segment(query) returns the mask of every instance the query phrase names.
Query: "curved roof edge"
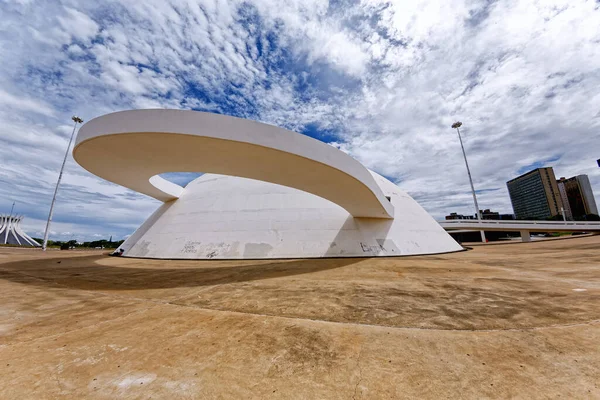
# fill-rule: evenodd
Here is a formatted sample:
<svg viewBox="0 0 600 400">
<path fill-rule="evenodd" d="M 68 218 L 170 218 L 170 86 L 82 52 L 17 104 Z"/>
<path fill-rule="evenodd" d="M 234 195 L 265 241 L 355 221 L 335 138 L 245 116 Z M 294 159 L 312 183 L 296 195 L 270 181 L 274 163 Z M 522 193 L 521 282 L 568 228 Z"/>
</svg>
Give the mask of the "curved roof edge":
<svg viewBox="0 0 600 400">
<path fill-rule="evenodd" d="M 394 214 L 392 205 L 385 197 L 368 170 L 359 162 L 339 149 L 304 135 L 263 123 L 217 114 L 184 110 L 153 109 L 116 112 L 92 119 L 80 128 L 73 151 L 74 158 L 86 170 L 107 180 L 163 201 L 169 201 L 179 197 L 184 188 L 155 175 L 167 172 L 205 172 L 244 177 L 278 184 L 309 192 L 338 204 L 355 217 L 392 218 Z"/>
</svg>

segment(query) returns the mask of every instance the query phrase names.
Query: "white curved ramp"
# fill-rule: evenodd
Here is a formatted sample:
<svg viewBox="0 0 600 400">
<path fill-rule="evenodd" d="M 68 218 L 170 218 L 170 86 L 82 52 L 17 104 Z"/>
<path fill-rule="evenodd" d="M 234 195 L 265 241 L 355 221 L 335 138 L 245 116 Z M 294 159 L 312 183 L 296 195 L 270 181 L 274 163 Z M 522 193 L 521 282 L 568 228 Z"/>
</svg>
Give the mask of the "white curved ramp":
<svg viewBox="0 0 600 400">
<path fill-rule="evenodd" d="M 261 123 L 220 115 L 180 110 L 135 110 L 105 115 L 87 123 L 80 129 L 73 152 L 75 160 L 89 171 L 103 178 L 165 202 L 120 248 L 124 256 L 173 259 L 209 259 L 395 256 L 451 252 L 463 250 L 427 212 L 394 184 L 367 169 L 353 158 L 333 147 L 303 135 Z M 158 173 L 185 172 L 208 172 L 184 188 L 160 178 Z"/>
<path fill-rule="evenodd" d="M 340 205 L 355 217 L 392 218 L 394 208 L 386 199 L 366 168 L 353 158 L 333 147 L 304 135 L 266 124 L 223 115 L 181 110 L 134 110 L 114 113 L 96 118 L 83 125 L 79 131 L 73 153 L 75 160 L 88 171 L 107 180 L 163 201 L 175 200 L 182 194 L 183 188 L 156 175 L 167 172 L 204 172 L 243 177 L 279 184 L 314 194 Z"/>
</svg>

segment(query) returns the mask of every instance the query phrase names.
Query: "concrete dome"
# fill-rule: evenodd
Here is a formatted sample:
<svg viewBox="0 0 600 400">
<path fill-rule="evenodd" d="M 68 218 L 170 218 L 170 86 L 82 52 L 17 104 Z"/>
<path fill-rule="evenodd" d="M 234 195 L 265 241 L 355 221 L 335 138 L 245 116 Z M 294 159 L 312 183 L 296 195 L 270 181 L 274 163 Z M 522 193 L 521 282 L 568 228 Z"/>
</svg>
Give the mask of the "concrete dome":
<svg viewBox="0 0 600 400">
<path fill-rule="evenodd" d="M 375 180 L 401 217 L 392 219 L 354 218 L 341 206 L 312 194 L 288 187 L 256 180 L 213 174 L 205 174 L 190 183 L 179 199 L 165 203 L 122 245 L 124 256 L 175 259 L 225 259 L 392 256 L 439 253 L 457 251 L 462 249 L 426 211 L 395 185 L 379 175 L 372 173 Z"/>
</svg>

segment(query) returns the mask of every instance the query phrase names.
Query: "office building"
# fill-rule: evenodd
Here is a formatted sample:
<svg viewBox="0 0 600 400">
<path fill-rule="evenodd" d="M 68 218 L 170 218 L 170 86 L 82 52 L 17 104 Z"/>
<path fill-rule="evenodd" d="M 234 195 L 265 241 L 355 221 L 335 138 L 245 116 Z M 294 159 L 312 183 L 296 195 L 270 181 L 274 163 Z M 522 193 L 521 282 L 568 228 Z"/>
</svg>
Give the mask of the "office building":
<svg viewBox="0 0 600 400">
<path fill-rule="evenodd" d="M 474 215 L 466 215 L 458 214 L 455 212 L 453 212 L 446 216 L 445 217 L 446 220 L 459 220 L 472 219 L 476 219 L 476 216 Z"/>
<path fill-rule="evenodd" d="M 507 182 L 507 185 L 514 213 L 517 219 L 545 219 L 560 214 L 563 205 L 552 166 L 545 168 L 538 168 L 528 172 Z"/>
<path fill-rule="evenodd" d="M 486 210 L 481 210 L 480 209 L 481 219 L 486 220 L 498 220 L 500 219 L 500 215 L 499 212 L 494 212 L 489 209 L 484 209 Z"/>
<path fill-rule="evenodd" d="M 559 192 L 563 206 L 562 212 L 564 216 L 564 219 L 569 220 L 573 220 L 573 216 L 572 214 L 565 184 L 567 181 L 563 176 L 557 182 L 557 187 L 558 185 Z"/>
<path fill-rule="evenodd" d="M 480 213 L 483 220 L 514 220 L 515 218 L 513 214 L 501 214 L 498 212 L 491 211 L 489 208 L 484 210 L 480 210 Z M 464 215 L 453 212 L 446 216 L 445 215 L 445 220 L 470 220 L 477 219 L 476 214 L 470 215 Z"/>
<path fill-rule="evenodd" d="M 577 176 L 566 179 L 562 176 L 557 182 L 563 205 L 567 219 L 578 219 L 589 214 L 594 214 L 598 215 L 598 211 L 590 182 L 587 175 L 577 175 Z"/>
</svg>

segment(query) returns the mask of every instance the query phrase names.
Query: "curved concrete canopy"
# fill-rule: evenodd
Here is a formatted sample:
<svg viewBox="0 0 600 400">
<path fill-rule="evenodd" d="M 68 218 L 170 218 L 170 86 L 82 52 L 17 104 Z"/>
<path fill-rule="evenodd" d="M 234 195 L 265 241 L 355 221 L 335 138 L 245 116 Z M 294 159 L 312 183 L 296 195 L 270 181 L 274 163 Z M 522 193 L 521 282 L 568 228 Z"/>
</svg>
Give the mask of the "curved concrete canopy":
<svg viewBox="0 0 600 400">
<path fill-rule="evenodd" d="M 75 160 L 88 171 L 107 180 L 165 202 L 178 198 L 185 189 L 158 176 L 167 172 L 206 172 L 254 179 L 298 189 L 326 199 L 344 208 L 354 217 L 393 218 L 394 208 L 386 198 L 368 170 L 356 160 L 336 148 L 301 134 L 266 124 L 234 117 L 194 111 L 156 109 L 126 111 L 109 114 L 94 119 L 83 125 L 79 131 L 73 153 Z"/>
</svg>

